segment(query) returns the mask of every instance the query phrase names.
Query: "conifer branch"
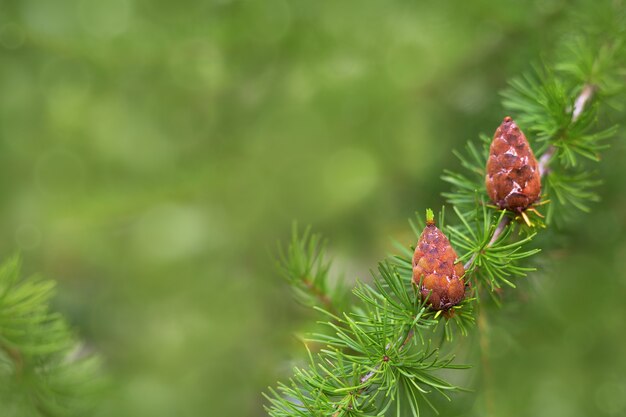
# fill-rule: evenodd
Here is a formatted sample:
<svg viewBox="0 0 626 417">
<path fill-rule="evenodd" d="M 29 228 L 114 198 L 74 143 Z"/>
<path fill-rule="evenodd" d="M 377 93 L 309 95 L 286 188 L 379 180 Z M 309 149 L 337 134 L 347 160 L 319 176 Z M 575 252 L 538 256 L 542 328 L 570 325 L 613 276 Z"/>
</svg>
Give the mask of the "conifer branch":
<svg viewBox="0 0 626 417">
<path fill-rule="evenodd" d="M 301 236 L 295 223 L 292 228 L 292 240 L 285 250 L 279 245 L 278 251 L 279 255 L 278 267 L 285 279 L 290 283 L 298 301 L 307 306 L 317 306 L 336 315 L 341 311 L 341 307 L 347 296 L 347 291 L 344 286 L 342 278 L 336 278 L 334 283 L 331 282 L 330 268 L 331 262 L 325 256 L 326 243 L 320 235 L 311 233 L 310 227 L 306 228 Z"/>
<path fill-rule="evenodd" d="M 0 368 L 0 377 L 3 381 L 3 388 L 0 392 L 0 402 L 13 404 L 3 415 L 19 417 L 26 416 L 82 416 L 93 407 L 96 393 L 100 388 L 101 382 L 99 378 L 99 361 L 97 357 L 80 354 L 80 347 L 68 325 L 59 314 L 50 312 L 48 304 L 53 294 L 54 282 L 30 278 L 23 281 L 20 277 L 20 258 L 14 257 L 3 264 L 0 268 L 0 363 L 10 361 L 13 365 Z"/>
<path fill-rule="evenodd" d="M 581 94 L 576 99 L 574 103 L 574 109 L 572 113 L 572 122 L 575 122 L 582 113 L 587 103 L 592 99 L 595 88 L 591 85 L 588 84 L 583 87 Z M 547 151 L 539 158 L 539 171 L 542 178 L 546 176 L 549 172 L 548 167 L 557 149 L 554 145 L 550 145 Z M 511 217 L 505 216 L 500 221 L 494 232 L 492 237 L 486 246 L 487 248 L 492 246 L 499 238 L 511 221 Z M 473 254 L 471 258 L 465 263 L 464 267 L 467 271 L 472 266 L 477 254 Z"/>
<path fill-rule="evenodd" d="M 389 357 L 386 355 L 384 355 L 371 371 L 361 377 L 360 382 L 365 385 L 369 380 L 373 378 L 383 365 L 385 363 L 389 361 Z M 399 346 L 398 349 L 399 351 L 405 348 L 406 344 L 410 342 L 414 335 L 414 329 L 410 328 L 406 336 L 398 341 Z M 349 394 L 347 397 L 355 398 L 362 394 L 365 390 L 365 388 L 361 388 L 356 394 Z M 338 417 L 343 410 L 343 408 L 339 408 L 333 415 L 333 417 Z M 392 346 L 390 342 L 385 348 L 385 351 L 389 350 Z"/>
<path fill-rule="evenodd" d="M 434 390 L 448 398 L 447 392 L 460 389 L 437 376 L 438 370 L 465 368 L 452 363 L 453 357 L 439 358 L 440 348 L 431 341 L 438 331 L 449 341 L 474 325 L 474 294 L 483 287 L 491 294 L 503 285 L 515 287 L 515 279 L 535 270 L 523 263 L 541 250 L 526 248 L 541 228 L 576 209 L 587 211 L 588 203 L 598 199 L 590 188 L 596 184 L 583 167 L 584 160 L 597 161 L 599 152 L 607 146 L 603 142 L 615 134 L 615 127 L 591 133 L 597 119 L 598 104 L 594 97 L 607 86 L 614 86 L 611 72 L 603 76 L 592 63 L 595 58 L 577 56 L 556 66 L 562 73 L 544 70 L 512 80 L 502 102 L 522 129 L 545 150 L 537 162 L 519 126 L 508 116 L 497 130 L 493 143 L 489 137 L 482 136 L 480 145 L 469 142 L 464 153 L 456 153 L 467 173 L 445 172 L 443 178 L 453 186 L 453 191 L 444 194 L 456 215 L 456 224 L 444 225 L 443 210 L 436 228 L 433 213 L 428 213 L 422 233 L 411 223 L 419 240 L 415 248 L 401 247 L 401 254 L 380 263 L 372 284 L 358 283 L 353 292 L 359 302 L 342 309 L 337 308 L 337 288 L 328 284 L 328 264 L 324 259 L 323 246 L 306 232 L 302 239 L 296 233 L 288 250 L 281 254 L 281 268 L 302 302 L 327 315 L 330 321 L 320 323 L 326 328 L 306 339 L 324 347 L 315 355 L 309 352 L 310 366 L 296 369 L 292 380 L 269 389 L 267 412 L 274 417 L 299 416 L 350 416 L 383 415 L 394 406 L 398 417 L 404 408 L 416 417 L 421 403 L 433 407 L 428 395 Z M 606 58 L 620 55 L 612 48 L 612 55 L 604 53 L 602 68 L 615 69 Z M 534 206 L 548 206 L 545 222 Z M 514 181 L 521 175 L 525 176 L 523 186 Z M 496 172 L 491 167 L 496 157 L 498 163 Z M 479 316 L 479 327 L 487 325 Z M 521 161 L 524 166 L 510 166 Z M 501 149 L 504 143 L 510 150 Z"/>
</svg>

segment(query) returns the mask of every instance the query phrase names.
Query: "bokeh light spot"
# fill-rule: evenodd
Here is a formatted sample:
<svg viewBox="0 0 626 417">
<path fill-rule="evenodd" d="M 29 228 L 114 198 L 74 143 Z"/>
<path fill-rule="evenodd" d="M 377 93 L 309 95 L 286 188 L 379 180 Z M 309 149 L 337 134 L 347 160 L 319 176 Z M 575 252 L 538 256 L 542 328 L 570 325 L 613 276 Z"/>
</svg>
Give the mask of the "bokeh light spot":
<svg viewBox="0 0 626 417">
<path fill-rule="evenodd" d="M 22 224 L 17 227 L 15 234 L 15 239 L 18 246 L 23 250 L 31 250 L 36 248 L 40 245 L 42 236 L 40 230 L 35 226 L 31 224 Z"/>
<path fill-rule="evenodd" d="M 327 160 L 324 167 L 324 182 L 328 196 L 328 200 L 338 207 L 348 206 L 361 200 L 374 190 L 378 184 L 379 180 L 379 171 L 377 161 L 371 154 L 364 150 L 356 148 L 348 148 L 332 154 Z"/>
<path fill-rule="evenodd" d="M 133 246 L 135 251 L 145 259 L 155 262 L 170 262 L 194 256 L 202 252 L 207 246 L 208 221 L 204 213 L 198 208 L 191 206 L 172 204 L 162 204 L 150 210 L 142 216 L 135 226 L 133 233 Z"/>
<path fill-rule="evenodd" d="M 99 38 L 111 38 L 122 34 L 128 30 L 132 15 L 132 3 L 128 0 L 109 0 L 105 1 L 91 0 L 86 0 L 81 3 L 79 11 L 80 21 L 85 31 Z"/>
</svg>

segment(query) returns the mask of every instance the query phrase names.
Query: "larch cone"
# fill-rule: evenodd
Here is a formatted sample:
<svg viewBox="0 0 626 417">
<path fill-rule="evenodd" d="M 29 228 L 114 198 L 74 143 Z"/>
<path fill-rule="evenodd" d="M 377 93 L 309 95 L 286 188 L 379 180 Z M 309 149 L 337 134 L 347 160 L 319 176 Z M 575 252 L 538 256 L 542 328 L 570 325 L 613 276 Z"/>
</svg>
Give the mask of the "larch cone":
<svg viewBox="0 0 626 417">
<path fill-rule="evenodd" d="M 508 115 L 497 129 L 490 147 L 487 165 L 486 184 L 487 192 L 492 202 L 501 209 L 507 209 L 519 213 L 525 210 L 539 198 L 541 191 L 541 179 L 538 163 L 525 136 L 514 121 Z"/>
<path fill-rule="evenodd" d="M 418 241 L 413 258 L 413 281 L 419 288 L 422 299 L 428 298 L 428 303 L 433 310 L 447 310 L 463 300 L 465 291 L 463 277 L 465 271 L 462 263 L 455 263 L 457 256 L 448 239 L 435 225 L 434 220 L 430 218 Z"/>
</svg>

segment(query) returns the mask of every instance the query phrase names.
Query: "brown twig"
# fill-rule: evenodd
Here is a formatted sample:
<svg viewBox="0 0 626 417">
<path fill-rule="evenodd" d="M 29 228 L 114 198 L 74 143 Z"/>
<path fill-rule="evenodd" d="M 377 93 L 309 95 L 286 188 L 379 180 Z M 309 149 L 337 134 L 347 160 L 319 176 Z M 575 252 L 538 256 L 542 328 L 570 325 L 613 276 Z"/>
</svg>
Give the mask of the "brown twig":
<svg viewBox="0 0 626 417">
<path fill-rule="evenodd" d="M 576 99 L 574 103 L 572 114 L 572 122 L 575 122 L 579 118 L 587 104 L 591 99 L 596 90 L 595 86 L 591 84 L 586 84 Z M 549 173 L 549 169 L 548 168 L 549 164 L 557 150 L 556 146 L 550 144 L 550 146 L 543 155 L 539 158 L 539 172 L 542 177 Z"/>
<path fill-rule="evenodd" d="M 18 381 L 21 377 L 24 365 L 24 362 L 22 354 L 20 351 L 10 346 L 5 343 L 0 342 L 0 349 L 2 350 L 10 357 L 14 364 L 15 374 Z"/>
<path fill-rule="evenodd" d="M 310 279 L 306 278 L 302 278 L 302 282 L 305 287 L 330 313 L 334 312 L 335 308 L 331 299 L 328 295 L 315 286 Z"/>
</svg>

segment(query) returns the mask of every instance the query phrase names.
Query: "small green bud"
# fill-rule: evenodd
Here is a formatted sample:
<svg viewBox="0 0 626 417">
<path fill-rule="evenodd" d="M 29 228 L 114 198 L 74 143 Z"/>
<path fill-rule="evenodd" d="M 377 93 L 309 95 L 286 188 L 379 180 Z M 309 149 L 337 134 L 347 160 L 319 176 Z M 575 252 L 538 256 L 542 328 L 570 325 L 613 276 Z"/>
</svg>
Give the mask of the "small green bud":
<svg viewBox="0 0 626 417">
<path fill-rule="evenodd" d="M 426 224 L 429 225 L 435 225 L 434 214 L 434 213 L 431 209 L 427 209 L 426 212 Z"/>
</svg>

